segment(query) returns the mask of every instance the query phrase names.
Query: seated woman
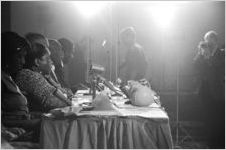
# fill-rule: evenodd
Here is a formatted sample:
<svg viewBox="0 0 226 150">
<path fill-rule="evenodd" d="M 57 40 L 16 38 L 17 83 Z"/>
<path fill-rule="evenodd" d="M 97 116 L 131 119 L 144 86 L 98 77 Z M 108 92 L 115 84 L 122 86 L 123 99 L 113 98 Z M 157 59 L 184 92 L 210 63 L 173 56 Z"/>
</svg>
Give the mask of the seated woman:
<svg viewBox="0 0 226 150">
<path fill-rule="evenodd" d="M 49 48 L 49 44 L 48 40 L 44 35 L 37 33 L 30 32 L 26 34 L 25 37 L 29 42 L 32 46 L 33 45 L 36 43 L 40 44 L 46 47 L 47 48 Z"/>
<path fill-rule="evenodd" d="M 22 91 L 26 92 L 32 101 L 30 101 L 30 108 L 33 110 L 38 111 L 47 112 L 52 109 L 62 107 L 69 106 L 71 105 L 71 101 L 67 99 L 67 97 L 57 88 L 53 86 L 46 80 L 44 76 L 47 74 L 49 74 L 51 70 L 52 62 L 50 58 L 50 51 L 44 46 L 40 44 L 36 43 L 32 44 L 32 48 L 27 54 L 26 58 L 25 69 L 19 71 L 15 79 L 17 84 L 20 88 Z"/>
<path fill-rule="evenodd" d="M 58 40 L 62 47 L 62 50 L 64 54 L 63 60 L 64 66 L 63 71 L 64 69 L 63 73 L 63 77 L 60 81 L 61 85 L 64 87 L 71 88 L 73 92 L 74 91 L 76 91 L 72 89 L 70 84 L 69 83 L 69 67 L 73 57 L 74 57 L 74 50 L 75 52 L 74 43 L 69 39 L 65 38 L 61 38 L 59 39 Z"/>
<path fill-rule="evenodd" d="M 51 56 L 51 60 L 52 60 L 55 67 L 55 71 L 57 78 L 57 82 L 61 84 L 61 80 L 63 80 L 64 76 L 63 68 L 64 66 L 63 62 L 64 52 L 63 52 L 61 44 L 56 40 L 52 39 L 48 39 L 49 43 L 49 49 L 51 53 L 50 58 Z"/>
<path fill-rule="evenodd" d="M 68 97 L 72 97 L 73 95 L 72 91 L 71 90 L 67 88 L 63 88 L 60 83 L 58 79 L 62 80 L 63 76 L 63 61 L 62 61 L 64 54 L 62 50 L 62 46 L 61 45 L 58 41 L 53 39 L 49 39 L 49 49 L 51 53 L 50 58 L 51 56 L 51 60 L 52 60 L 55 67 L 53 69 L 52 67 L 52 72 L 51 72 L 53 75 L 46 76 L 47 80 L 54 86 L 61 89 Z M 54 76 L 55 80 L 52 80 L 51 76 Z"/>
<path fill-rule="evenodd" d="M 23 38 L 17 34 L 13 32 L 5 32 L 3 33 L 2 34 L 2 60 L 1 83 L 1 104 L 2 116 L 1 120 L 3 125 L 7 127 L 15 127 L 22 128 L 28 131 L 34 131 L 35 128 L 35 137 L 39 137 L 39 132 L 41 120 L 39 119 L 31 119 L 31 117 L 27 104 L 27 99 L 22 93 L 14 81 L 12 77 L 15 77 L 15 74 L 20 70 L 21 70 L 25 62 L 25 57 L 27 52 L 30 48 L 30 47 L 27 41 Z"/>
<path fill-rule="evenodd" d="M 58 51 L 58 46 L 59 44 L 61 48 L 61 44 L 57 41 L 59 43 L 55 43 L 57 42 L 51 40 L 51 45 L 49 42 L 47 38 L 43 35 L 38 33 L 30 32 L 25 35 L 26 39 L 30 42 L 31 45 L 33 45 L 36 43 L 43 45 L 45 47 L 50 49 L 51 55 L 51 59 L 52 59 L 55 66 L 54 68 L 53 64 L 51 70 L 49 74 L 45 74 L 45 77 L 49 83 L 57 88 L 67 95 L 67 97 L 71 97 L 70 98 L 74 95 L 73 94 L 70 89 L 66 89 L 62 88 L 61 81 L 64 76 L 63 77 L 63 72 L 62 67 L 64 66 L 60 66 L 59 63 L 56 63 L 56 53 L 54 53 Z M 64 55 L 63 50 L 62 52 L 63 53 L 58 55 L 63 55 L 62 58 Z M 53 55 L 52 53 L 53 51 Z M 55 57 L 52 57 L 53 56 Z"/>
</svg>

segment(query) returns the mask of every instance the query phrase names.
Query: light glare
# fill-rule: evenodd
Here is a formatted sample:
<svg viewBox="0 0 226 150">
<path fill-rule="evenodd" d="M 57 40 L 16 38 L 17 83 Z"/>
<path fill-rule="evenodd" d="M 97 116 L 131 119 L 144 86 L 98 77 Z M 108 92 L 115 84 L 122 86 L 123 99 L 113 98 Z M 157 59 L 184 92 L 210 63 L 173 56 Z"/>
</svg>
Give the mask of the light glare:
<svg viewBox="0 0 226 150">
<path fill-rule="evenodd" d="M 75 5 L 80 12 L 87 18 L 90 18 L 99 12 L 106 4 L 105 2 L 101 1 L 77 1 L 79 2 L 75 2 Z"/>
<path fill-rule="evenodd" d="M 166 5 L 157 5 L 155 6 L 154 6 L 150 8 L 152 17 L 153 17 L 153 19 L 156 23 L 157 24 L 162 28 L 164 29 L 168 28 L 171 24 L 174 18 L 175 14 L 175 8 L 174 6 Z"/>
</svg>

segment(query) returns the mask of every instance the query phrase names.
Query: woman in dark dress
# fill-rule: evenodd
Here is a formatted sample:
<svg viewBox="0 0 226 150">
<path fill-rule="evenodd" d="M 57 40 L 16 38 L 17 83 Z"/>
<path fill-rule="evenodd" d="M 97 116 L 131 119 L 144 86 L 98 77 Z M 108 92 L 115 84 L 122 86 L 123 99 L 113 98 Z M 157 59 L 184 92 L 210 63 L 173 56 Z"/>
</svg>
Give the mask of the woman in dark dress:
<svg viewBox="0 0 226 150">
<path fill-rule="evenodd" d="M 1 119 L 2 123 L 5 127 L 10 128 L 22 128 L 28 131 L 35 131 L 34 141 L 38 139 L 39 135 L 41 119 L 33 119 L 33 118 L 28 107 L 27 98 L 23 95 L 21 91 L 13 79 L 19 70 L 20 71 L 25 63 L 25 57 L 27 53 L 30 49 L 30 46 L 26 40 L 14 32 L 3 32 L 2 35 L 2 59 L 1 82 L 1 109 L 2 115 L 1 113 L 2 118 Z"/>
<path fill-rule="evenodd" d="M 63 62 L 64 53 L 63 53 L 61 44 L 56 40 L 54 39 L 49 39 L 49 49 L 51 53 L 50 57 L 53 62 L 54 66 L 54 68 L 52 68 L 52 73 L 54 77 L 54 81 L 51 77 L 51 75 L 47 75 L 45 76 L 50 83 L 57 88 L 61 89 L 62 92 L 66 94 L 67 94 L 68 97 L 73 97 L 73 93 L 72 93 L 71 89 L 62 87 L 61 82 L 64 77 L 63 74 L 64 73 L 63 70 L 64 65 Z"/>
</svg>

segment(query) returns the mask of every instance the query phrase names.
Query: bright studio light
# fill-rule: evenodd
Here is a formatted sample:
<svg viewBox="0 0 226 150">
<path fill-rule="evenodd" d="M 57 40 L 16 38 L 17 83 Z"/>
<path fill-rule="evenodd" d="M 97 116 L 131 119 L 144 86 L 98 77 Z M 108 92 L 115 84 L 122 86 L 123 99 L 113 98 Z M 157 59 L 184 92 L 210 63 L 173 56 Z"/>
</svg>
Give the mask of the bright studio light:
<svg viewBox="0 0 226 150">
<path fill-rule="evenodd" d="M 166 3 L 162 4 L 159 4 L 155 5 L 150 8 L 151 14 L 154 21 L 158 25 L 162 28 L 164 29 L 168 28 L 171 24 L 174 18 L 175 14 L 176 7 L 171 5 L 165 4 Z"/>
<path fill-rule="evenodd" d="M 90 18 L 99 12 L 106 4 L 106 2 L 102 1 L 79 1 L 75 2 L 75 4 L 77 8 L 82 14 L 83 15 L 87 18 Z"/>
</svg>

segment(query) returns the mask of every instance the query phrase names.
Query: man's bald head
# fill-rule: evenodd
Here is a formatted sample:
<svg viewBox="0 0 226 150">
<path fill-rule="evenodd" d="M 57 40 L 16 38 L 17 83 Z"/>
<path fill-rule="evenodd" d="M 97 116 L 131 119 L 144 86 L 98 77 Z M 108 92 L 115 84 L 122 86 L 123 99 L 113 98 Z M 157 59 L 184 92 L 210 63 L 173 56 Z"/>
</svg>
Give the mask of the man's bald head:
<svg viewBox="0 0 226 150">
<path fill-rule="evenodd" d="M 213 46 L 217 45 L 218 41 L 218 35 L 215 31 L 211 30 L 212 31 L 208 31 L 204 36 L 204 40 L 207 42 L 209 42 L 207 43 L 211 46 Z"/>
</svg>

